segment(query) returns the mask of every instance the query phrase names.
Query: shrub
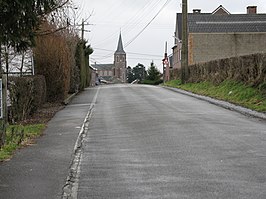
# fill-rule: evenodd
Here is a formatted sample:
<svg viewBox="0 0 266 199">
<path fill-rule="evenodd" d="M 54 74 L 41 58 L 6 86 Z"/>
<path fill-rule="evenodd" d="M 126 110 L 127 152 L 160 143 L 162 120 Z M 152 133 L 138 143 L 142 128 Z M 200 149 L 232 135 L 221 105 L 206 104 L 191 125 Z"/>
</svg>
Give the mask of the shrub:
<svg viewBox="0 0 266 199">
<path fill-rule="evenodd" d="M 10 103 L 9 112 L 9 118 L 12 123 L 18 122 L 26 119 L 39 108 L 43 105 L 42 104 L 46 101 L 46 85 L 44 76 L 40 76 L 18 77 L 10 77 L 9 80 L 9 87 L 8 85 Z"/>
<path fill-rule="evenodd" d="M 80 71 L 78 63 L 79 60 L 76 59 L 76 55 L 77 47 L 79 39 L 77 37 L 73 37 L 69 39 L 68 43 L 69 49 L 70 47 L 71 54 L 69 55 L 71 55 L 70 59 L 71 63 L 70 67 L 70 86 L 69 93 L 74 93 L 78 91 L 80 86 Z"/>
<path fill-rule="evenodd" d="M 43 75 L 45 76 L 47 88 L 47 101 L 52 102 L 63 101 L 67 96 L 70 89 L 70 80 L 71 64 L 72 62 L 71 58 L 73 58 L 68 43 L 67 36 L 58 32 L 57 33 L 45 35 L 37 37 L 36 42 L 36 46 L 34 49 L 34 56 L 36 68 L 36 74 Z M 54 29 L 49 24 L 43 24 L 43 29 L 45 30 Z"/>
<path fill-rule="evenodd" d="M 148 79 L 144 80 L 140 83 L 145 84 L 156 85 L 160 85 L 159 84 L 163 83 L 163 80 L 159 79 L 160 80 L 146 80 Z"/>
<path fill-rule="evenodd" d="M 266 97 L 266 82 L 263 83 L 258 86 L 260 92 L 264 94 Z"/>
<path fill-rule="evenodd" d="M 161 78 L 162 74 L 160 72 L 154 64 L 152 61 L 151 64 L 147 72 L 147 75 L 144 81 L 143 81 L 140 83 L 146 84 L 157 85 L 164 82 L 163 81 Z"/>
<path fill-rule="evenodd" d="M 89 86 L 90 85 L 91 77 L 91 70 L 89 66 L 89 55 L 93 53 L 93 49 L 89 46 L 91 45 L 87 45 L 87 41 L 81 40 L 77 43 L 75 55 L 76 63 L 76 64 L 80 73 L 79 75 L 79 79 L 76 80 L 79 80 L 79 88 L 80 90 L 84 90 L 84 88 Z"/>
</svg>

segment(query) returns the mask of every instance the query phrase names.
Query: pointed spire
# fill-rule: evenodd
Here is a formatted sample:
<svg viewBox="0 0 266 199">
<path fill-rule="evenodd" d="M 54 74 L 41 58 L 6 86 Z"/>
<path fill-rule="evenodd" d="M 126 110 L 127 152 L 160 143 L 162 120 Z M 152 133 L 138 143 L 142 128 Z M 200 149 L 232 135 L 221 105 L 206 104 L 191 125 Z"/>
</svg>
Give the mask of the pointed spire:
<svg viewBox="0 0 266 199">
<path fill-rule="evenodd" d="M 120 30 L 120 34 L 117 48 L 116 53 L 125 53 L 124 48 L 123 50 L 123 46 L 121 32 Z"/>
</svg>

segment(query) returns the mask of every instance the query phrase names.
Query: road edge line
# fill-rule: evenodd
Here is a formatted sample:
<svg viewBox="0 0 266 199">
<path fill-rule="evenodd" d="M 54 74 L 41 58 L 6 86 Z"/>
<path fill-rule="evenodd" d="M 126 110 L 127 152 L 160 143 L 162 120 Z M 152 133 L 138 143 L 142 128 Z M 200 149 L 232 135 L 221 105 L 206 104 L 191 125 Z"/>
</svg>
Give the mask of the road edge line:
<svg viewBox="0 0 266 199">
<path fill-rule="evenodd" d="M 82 159 L 82 146 L 84 138 L 87 136 L 89 124 L 93 111 L 98 95 L 100 89 L 99 86 L 90 106 L 87 114 L 86 115 L 76 141 L 73 152 L 73 156 L 69 169 L 69 173 L 67 177 L 66 181 L 63 187 L 62 194 L 62 199 L 77 199 L 79 182 L 78 181 L 80 173 L 80 163 Z"/>
</svg>

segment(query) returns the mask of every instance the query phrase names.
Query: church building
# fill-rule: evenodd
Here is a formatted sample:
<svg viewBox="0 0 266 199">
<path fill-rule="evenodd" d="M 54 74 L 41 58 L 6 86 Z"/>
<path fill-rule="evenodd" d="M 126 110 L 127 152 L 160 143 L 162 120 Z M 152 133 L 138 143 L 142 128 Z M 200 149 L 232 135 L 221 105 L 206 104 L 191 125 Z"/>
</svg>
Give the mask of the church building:
<svg viewBox="0 0 266 199">
<path fill-rule="evenodd" d="M 126 68 L 127 66 L 126 53 L 123 48 L 123 45 L 121 33 L 120 33 L 118 42 L 117 49 L 114 54 L 114 62 L 111 64 L 99 64 L 95 63 L 95 64 L 91 66 L 97 70 L 98 77 L 110 82 L 118 82 L 125 83 L 126 81 Z"/>
</svg>

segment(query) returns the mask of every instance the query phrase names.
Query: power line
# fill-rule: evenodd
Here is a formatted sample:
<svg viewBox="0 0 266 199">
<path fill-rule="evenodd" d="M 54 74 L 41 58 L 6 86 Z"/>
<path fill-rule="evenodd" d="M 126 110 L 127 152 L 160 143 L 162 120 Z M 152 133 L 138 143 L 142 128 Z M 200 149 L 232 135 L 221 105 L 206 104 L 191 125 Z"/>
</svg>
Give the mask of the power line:
<svg viewBox="0 0 266 199">
<path fill-rule="evenodd" d="M 144 4 L 141 9 L 136 12 L 127 22 L 123 23 L 123 25 L 119 27 L 119 29 L 121 28 L 125 34 L 130 31 L 132 31 L 132 29 L 136 28 L 140 21 L 142 21 L 144 17 L 145 16 L 147 15 L 147 11 L 152 10 L 159 4 L 161 0 L 157 0 L 156 2 L 153 0 L 151 0 Z M 104 39 L 103 39 L 99 42 L 96 43 L 96 45 L 106 44 L 106 42 L 107 40 L 112 41 L 111 38 L 113 38 L 117 36 L 117 32 L 114 32 L 109 36 Z M 108 15 L 108 19 L 112 19 L 112 15 Z M 117 8 L 115 13 L 120 13 L 118 12 L 117 11 L 118 10 Z M 134 21 L 135 25 L 131 25 Z M 110 23 L 113 24 L 113 22 Z M 114 16 L 116 16 L 115 14 Z"/>
<path fill-rule="evenodd" d="M 133 30 L 138 28 L 141 24 L 140 22 L 142 22 L 145 17 L 149 20 L 148 17 L 148 15 L 152 15 L 152 12 L 150 11 L 156 10 L 157 6 L 161 3 L 161 0 L 156 0 L 158 1 L 151 1 L 143 7 L 144 8 L 138 11 L 140 12 L 138 12 L 133 16 L 131 20 L 129 20 L 123 28 L 123 32 L 127 33 L 132 32 L 133 32 Z M 130 25 L 130 23 L 132 23 L 135 25 Z"/>
<path fill-rule="evenodd" d="M 131 31 L 135 28 L 144 23 L 140 23 L 140 21 L 142 21 L 145 15 L 146 16 L 147 16 L 146 11 L 154 10 L 161 1 L 161 0 L 154 1 L 152 0 L 145 4 L 145 5 L 141 10 L 128 21 L 122 27 L 124 33 Z M 151 20 L 142 28 L 140 32 L 129 41 L 126 43 L 125 47 L 129 46 L 132 42 L 136 40 L 144 31 L 155 19 L 161 12 L 171 1 L 172 0 L 167 0 Z M 115 33 L 102 40 L 101 41 L 100 43 L 106 43 L 105 41 L 110 39 L 114 37 L 114 35 L 117 35 L 117 33 Z M 113 53 L 110 53 L 106 55 L 99 58 L 101 59 L 105 59 L 110 57 L 113 56 Z M 99 43 L 98 43 L 95 45 L 99 45 Z M 134 26 L 131 24 L 135 24 Z"/>
<path fill-rule="evenodd" d="M 137 35 L 128 42 L 125 44 L 125 47 L 129 46 L 132 42 L 138 38 L 144 31 L 155 19 L 161 12 L 171 1 L 172 0 L 167 0 L 160 10 L 156 13 L 156 14 L 149 22 Z"/>
<path fill-rule="evenodd" d="M 139 53 L 127 52 L 127 54 L 131 54 L 138 55 L 147 56 L 160 57 L 162 56 L 160 55 L 147 54 Z"/>
<path fill-rule="evenodd" d="M 161 61 L 163 59 L 159 58 L 155 58 L 151 59 L 147 58 L 139 58 L 137 57 L 133 58 L 135 57 L 131 57 L 127 59 L 132 60 L 157 60 Z"/>
<path fill-rule="evenodd" d="M 147 56 L 151 56 L 160 57 L 161 55 L 146 54 L 141 53 L 129 52 L 125 52 L 128 54 L 140 55 Z M 104 51 L 110 52 L 114 52 L 114 50 L 111 50 L 99 48 L 92 48 L 94 49 Z"/>
</svg>

